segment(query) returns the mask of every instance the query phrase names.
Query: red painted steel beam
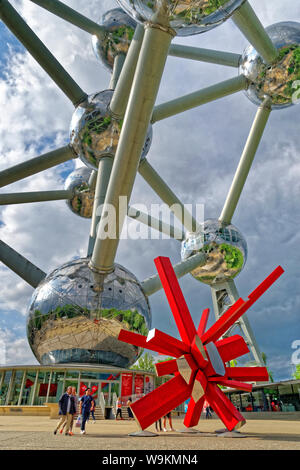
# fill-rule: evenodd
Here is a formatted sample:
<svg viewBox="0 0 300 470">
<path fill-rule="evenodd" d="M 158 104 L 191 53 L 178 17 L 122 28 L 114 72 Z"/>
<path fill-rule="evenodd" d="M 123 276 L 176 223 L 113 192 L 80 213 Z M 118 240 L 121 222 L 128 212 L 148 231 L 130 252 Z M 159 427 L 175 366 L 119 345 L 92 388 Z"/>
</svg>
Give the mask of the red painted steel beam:
<svg viewBox="0 0 300 470">
<path fill-rule="evenodd" d="M 201 316 L 201 317 L 197 332 L 198 336 L 201 338 L 204 333 L 205 332 L 209 316 L 210 310 L 209 308 L 208 308 L 204 310 Z"/>
<path fill-rule="evenodd" d="M 157 257 L 154 261 L 163 287 L 176 323 L 180 336 L 185 344 L 191 344 L 196 333 L 196 329 L 191 316 L 172 265 L 168 257 Z"/>
<path fill-rule="evenodd" d="M 244 417 L 238 411 L 227 397 L 220 389 L 217 385 L 212 383 L 208 382 L 206 392 L 206 398 L 215 412 L 216 412 L 228 430 L 232 431 L 236 426 L 245 421 Z"/>
<path fill-rule="evenodd" d="M 213 377 L 208 379 L 209 382 L 216 382 L 220 385 L 222 385 L 230 388 L 234 388 L 240 390 L 246 391 L 247 392 L 251 392 L 253 387 L 251 384 L 249 384 L 234 380 L 229 380 L 223 379 L 225 380 L 215 377 Z"/>
<path fill-rule="evenodd" d="M 119 340 L 139 347 L 147 349 L 149 347 L 147 344 L 147 337 L 137 333 L 122 329 L 119 334 L 118 339 Z M 152 350 L 161 354 L 165 355 L 169 355 L 168 351 L 167 351 L 162 347 L 151 347 Z"/>
<path fill-rule="evenodd" d="M 264 367 L 226 367 L 226 377 L 231 379 L 251 382 L 254 381 L 268 381 L 269 377 L 267 369 Z"/>
<path fill-rule="evenodd" d="M 200 419 L 204 404 L 205 400 L 205 397 L 202 397 L 196 404 L 192 397 L 189 402 L 187 412 L 185 416 L 184 423 L 185 426 L 189 428 L 192 427 L 197 426 L 198 423 Z"/>
<path fill-rule="evenodd" d="M 205 344 L 209 342 L 214 342 L 227 331 L 234 322 L 237 314 L 240 312 L 241 307 L 245 305 L 245 301 L 240 297 L 212 326 L 203 334 L 202 339 L 203 343 Z M 243 314 L 241 313 L 239 316 Z"/>
<path fill-rule="evenodd" d="M 144 430 L 156 421 L 164 416 L 191 396 L 192 387 L 186 384 L 183 378 L 178 373 L 175 377 L 132 404 L 131 408 L 141 428 Z"/>
<path fill-rule="evenodd" d="M 249 349 L 244 339 L 239 335 L 234 335 L 229 337 L 228 337 L 218 341 L 215 344 L 224 362 L 230 361 L 245 354 L 249 353 Z"/>
<path fill-rule="evenodd" d="M 178 371 L 177 363 L 175 359 L 174 360 L 170 360 L 156 363 L 155 365 L 157 376 L 162 376 L 166 375 L 173 374 Z"/>
<path fill-rule="evenodd" d="M 148 349 L 152 349 L 152 346 L 165 349 L 170 356 L 179 357 L 186 353 L 190 353 L 190 347 L 181 341 L 159 330 L 154 328 L 154 329 L 150 330 L 148 334 L 147 339 Z"/>
</svg>

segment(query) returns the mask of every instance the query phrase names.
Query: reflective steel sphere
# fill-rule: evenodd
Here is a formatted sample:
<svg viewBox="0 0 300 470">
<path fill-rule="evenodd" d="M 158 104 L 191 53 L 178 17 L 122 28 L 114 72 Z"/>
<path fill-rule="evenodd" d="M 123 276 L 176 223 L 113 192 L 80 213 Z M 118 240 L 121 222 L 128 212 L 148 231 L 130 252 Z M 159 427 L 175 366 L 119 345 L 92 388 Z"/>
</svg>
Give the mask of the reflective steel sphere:
<svg viewBox="0 0 300 470">
<path fill-rule="evenodd" d="M 176 31 L 179 36 L 187 36 L 202 33 L 215 27 L 227 20 L 233 13 L 237 9 L 246 1 L 244 0 L 184 0 L 180 1 L 174 0 L 117 0 L 124 10 L 132 17 L 136 20 L 143 23 L 149 21 L 155 23 L 161 23 L 157 16 L 162 15 L 168 18 L 170 26 Z"/>
<path fill-rule="evenodd" d="M 293 105 L 292 97 L 296 90 L 293 88 L 293 84 L 296 80 L 300 80 L 300 23 L 294 22 L 280 22 L 265 29 L 278 50 L 278 58 L 273 64 L 269 65 L 265 64 L 262 58 L 252 46 L 248 46 L 243 53 L 242 60 L 240 67 L 240 73 L 246 76 L 252 83 L 246 91 L 246 94 L 253 103 L 260 105 L 266 96 L 271 98 L 272 109 L 279 109 Z"/>
<path fill-rule="evenodd" d="M 114 156 L 116 152 L 122 125 L 122 119 L 115 119 L 108 108 L 113 94 L 113 90 L 106 90 L 101 92 L 91 95 L 77 107 L 72 117 L 70 128 L 70 143 L 73 149 L 80 159 L 89 167 L 97 170 L 100 158 L 108 155 Z M 149 124 L 148 133 L 142 153 L 142 157 L 146 155 L 150 148 L 152 137 L 152 126 Z"/>
<path fill-rule="evenodd" d="M 195 279 L 208 284 L 224 281 L 235 278 L 244 267 L 247 257 L 247 245 L 245 240 L 240 232 L 235 226 L 231 225 L 224 226 L 217 220 L 213 219 L 209 219 L 201 225 L 199 232 L 189 234 L 186 239 L 182 242 L 181 253 L 182 260 L 188 259 L 191 256 L 199 252 L 203 252 L 207 254 L 207 260 L 206 264 L 193 270 L 191 273 Z"/>
<path fill-rule="evenodd" d="M 99 38 L 95 34 L 92 39 L 93 48 L 96 55 L 106 66 L 111 71 L 113 68 L 114 60 L 117 55 L 122 54 L 126 55 L 136 27 L 136 22 L 120 8 L 116 8 L 108 11 L 103 15 L 100 24 L 105 27 L 106 31 L 104 38 Z"/>
<path fill-rule="evenodd" d="M 95 280 L 93 273 L 88 266 L 89 258 L 82 258 L 70 262 L 55 270 L 42 281 L 35 291 L 32 297 L 27 320 L 27 333 L 30 346 L 40 364 L 79 363 L 106 364 L 127 368 L 135 362 L 142 351 L 140 348 L 118 341 L 118 335 L 122 328 L 146 335 L 151 325 L 151 315 L 149 303 L 136 277 L 122 266 L 116 265 L 115 272 L 108 274 L 105 278 L 101 289 Z"/>
<path fill-rule="evenodd" d="M 70 173 L 65 182 L 65 190 L 73 190 L 73 197 L 66 202 L 71 211 L 77 215 L 86 218 L 91 218 L 92 216 L 93 206 L 95 191 L 90 189 L 89 184 L 89 180 L 92 170 L 85 166 L 75 170 L 71 173 Z"/>
</svg>

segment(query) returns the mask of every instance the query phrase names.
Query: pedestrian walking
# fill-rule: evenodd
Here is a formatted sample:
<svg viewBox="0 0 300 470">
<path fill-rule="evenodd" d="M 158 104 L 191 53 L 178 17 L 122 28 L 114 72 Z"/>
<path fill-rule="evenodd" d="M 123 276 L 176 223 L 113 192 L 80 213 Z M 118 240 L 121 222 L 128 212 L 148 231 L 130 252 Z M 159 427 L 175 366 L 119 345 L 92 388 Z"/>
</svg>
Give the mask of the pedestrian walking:
<svg viewBox="0 0 300 470">
<path fill-rule="evenodd" d="M 93 409 L 93 398 L 91 395 L 91 389 L 87 388 L 84 395 L 80 398 L 79 403 L 79 412 L 82 418 L 81 421 L 81 434 L 86 434 L 85 427 L 86 421 L 89 419 L 90 413 Z"/>
<path fill-rule="evenodd" d="M 72 414 L 72 417 L 70 425 L 69 435 L 74 435 L 73 431 L 74 419 L 78 409 L 78 398 L 76 392 L 76 387 L 72 387 L 72 395 L 74 398 L 75 412 L 76 413 Z M 62 426 L 62 427 L 59 432 L 62 434 L 66 426 L 66 421 L 65 421 Z"/>
<path fill-rule="evenodd" d="M 132 401 L 130 396 L 127 402 L 127 408 L 129 419 L 134 419 L 133 413 L 132 412 L 131 407 Z"/>
<path fill-rule="evenodd" d="M 169 423 L 170 431 L 175 431 L 175 430 L 172 425 L 172 423 L 171 410 L 170 412 L 166 414 L 163 418 L 163 431 L 166 432 L 167 432 L 166 424 L 167 420 L 168 417 Z"/>
<path fill-rule="evenodd" d="M 158 433 L 159 431 L 162 432 L 162 421 L 160 417 L 159 420 L 155 422 L 155 428 Z"/>
<path fill-rule="evenodd" d="M 59 421 L 57 426 L 54 431 L 54 434 L 57 434 L 57 432 L 65 423 L 65 435 L 70 435 L 70 428 L 73 416 L 76 411 L 74 398 L 72 394 L 72 388 L 73 387 L 69 386 L 64 394 L 60 398 L 58 403 L 59 407 L 59 414 L 61 417 Z"/>
<path fill-rule="evenodd" d="M 122 413 L 122 404 L 121 399 L 122 398 L 118 397 L 116 403 L 116 419 L 117 421 L 119 415 L 121 420 L 122 418 L 123 420 Z"/>
</svg>

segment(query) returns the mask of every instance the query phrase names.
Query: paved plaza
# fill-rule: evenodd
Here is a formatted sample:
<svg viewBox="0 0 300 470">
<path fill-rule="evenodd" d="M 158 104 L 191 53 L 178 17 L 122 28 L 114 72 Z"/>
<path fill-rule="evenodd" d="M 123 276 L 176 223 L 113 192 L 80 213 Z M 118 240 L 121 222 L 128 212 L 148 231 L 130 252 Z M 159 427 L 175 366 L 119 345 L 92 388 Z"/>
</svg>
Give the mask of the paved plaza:
<svg viewBox="0 0 300 470">
<path fill-rule="evenodd" d="M 82 436 L 76 427 L 74 436 L 54 435 L 53 431 L 57 421 L 44 417 L 8 416 L 0 416 L 0 450 L 7 450 L 90 450 L 135 450 L 139 449 L 148 450 L 243 450 L 300 450 L 300 419 L 287 416 L 276 419 L 268 420 L 259 419 L 249 420 L 241 430 L 246 437 L 230 439 L 215 436 L 214 431 L 224 427 L 219 419 L 201 420 L 197 428 L 204 433 L 194 435 L 175 432 L 162 432 L 156 437 L 128 437 L 129 433 L 137 431 L 137 424 L 133 421 L 125 421 L 103 420 L 87 424 L 87 434 Z M 182 419 L 175 418 L 172 423 L 177 431 L 183 428 Z M 148 429 L 154 431 L 154 425 Z"/>
</svg>

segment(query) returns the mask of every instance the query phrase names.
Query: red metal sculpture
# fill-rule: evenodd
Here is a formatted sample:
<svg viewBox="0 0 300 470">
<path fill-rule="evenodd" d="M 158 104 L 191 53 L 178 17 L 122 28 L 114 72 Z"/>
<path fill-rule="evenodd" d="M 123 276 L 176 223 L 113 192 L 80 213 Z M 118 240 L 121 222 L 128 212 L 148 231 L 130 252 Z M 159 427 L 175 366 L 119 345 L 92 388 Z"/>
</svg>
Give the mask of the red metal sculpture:
<svg viewBox="0 0 300 470">
<path fill-rule="evenodd" d="M 224 364 L 250 351 L 243 338 L 237 335 L 218 340 L 254 303 L 283 273 L 283 269 L 279 266 L 248 296 L 248 300 L 239 299 L 205 332 L 210 309 L 203 311 L 198 329 L 196 329 L 169 258 L 159 257 L 154 260 L 179 332 L 181 340 L 176 339 L 156 329 L 152 329 L 147 337 L 142 335 L 125 330 L 120 331 L 119 340 L 166 355 L 177 358 L 156 364 L 157 375 L 175 374 L 173 378 L 150 393 L 132 404 L 131 408 L 141 428 L 145 429 L 182 403 L 190 397 L 188 408 L 184 421 L 185 426 L 192 427 L 198 425 L 205 398 L 229 431 L 235 430 L 245 424 L 245 419 L 223 392 L 218 385 L 226 386 L 240 390 L 251 391 L 252 385 L 242 381 L 268 381 L 268 373 L 266 367 L 228 367 Z"/>
</svg>

